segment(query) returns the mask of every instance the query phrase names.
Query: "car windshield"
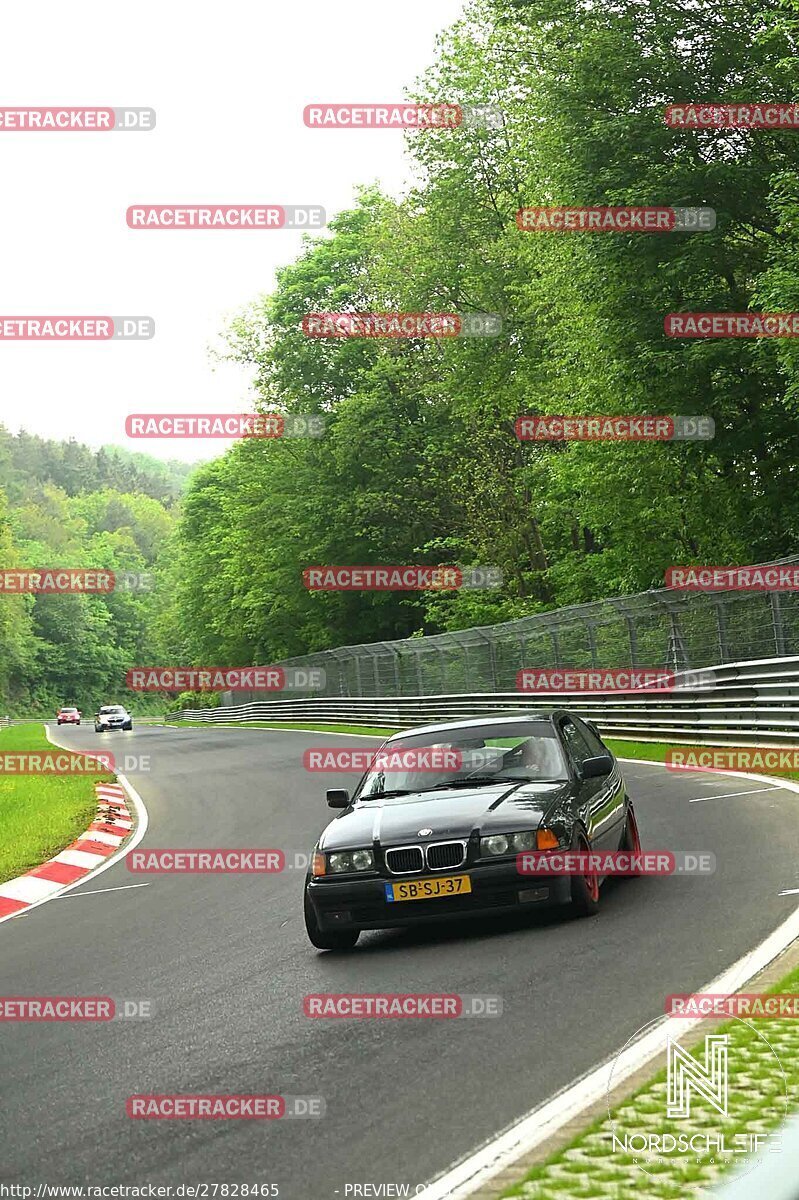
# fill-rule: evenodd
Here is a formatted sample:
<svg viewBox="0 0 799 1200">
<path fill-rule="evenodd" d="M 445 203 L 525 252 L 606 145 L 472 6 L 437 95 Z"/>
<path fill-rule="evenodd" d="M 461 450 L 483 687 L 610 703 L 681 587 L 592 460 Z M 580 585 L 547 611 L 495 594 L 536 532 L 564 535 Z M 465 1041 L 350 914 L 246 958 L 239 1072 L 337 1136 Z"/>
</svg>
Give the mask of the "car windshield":
<svg viewBox="0 0 799 1200">
<path fill-rule="evenodd" d="M 560 744 L 550 722 L 530 720 L 504 724 L 487 722 L 478 726 L 438 730 L 412 736 L 397 736 L 389 741 L 378 751 L 357 795 L 358 802 L 390 795 L 400 802 L 410 794 L 422 791 L 456 789 L 502 783 L 514 784 L 563 781 L 568 778 L 567 767 Z"/>
<path fill-rule="evenodd" d="M 72 714 L 77 712 L 77 708 L 71 708 L 63 708 L 59 711 L 63 714 Z"/>
<path fill-rule="evenodd" d="M 119 715 L 123 714 L 125 710 L 119 706 L 111 706 L 109 707 L 104 707 L 100 709 L 100 715 Z"/>
</svg>

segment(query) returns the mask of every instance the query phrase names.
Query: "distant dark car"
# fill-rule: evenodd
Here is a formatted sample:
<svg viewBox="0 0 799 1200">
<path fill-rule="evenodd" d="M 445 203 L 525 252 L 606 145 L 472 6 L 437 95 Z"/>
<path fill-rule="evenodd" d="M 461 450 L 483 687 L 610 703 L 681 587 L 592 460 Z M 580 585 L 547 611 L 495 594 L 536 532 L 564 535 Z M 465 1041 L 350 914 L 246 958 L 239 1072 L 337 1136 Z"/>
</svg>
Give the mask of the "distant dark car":
<svg viewBox="0 0 799 1200">
<path fill-rule="evenodd" d="M 115 729 L 128 730 L 133 730 L 133 719 L 129 712 L 121 705 L 109 705 L 100 708 L 95 718 L 95 732 L 103 732 Z"/>
<path fill-rule="evenodd" d="M 366 772 L 351 798 L 346 790 L 328 790 L 327 805 L 344 811 L 325 828 L 315 849 L 305 886 L 304 908 L 307 933 L 314 946 L 328 950 L 353 948 L 361 931 L 567 904 L 583 916 L 598 910 L 601 879 L 595 875 L 521 875 L 516 856 L 526 850 L 640 850 L 636 817 L 615 759 L 591 723 L 563 710 L 434 725 L 394 735 L 380 749 L 383 764 Z M 424 749 L 456 752 L 457 765 L 435 773 L 424 760 Z M 392 770 L 400 751 L 414 769 Z"/>
<path fill-rule="evenodd" d="M 71 707 L 63 707 L 58 710 L 57 717 L 57 724 L 60 725 L 69 723 L 79 725 L 81 724 L 81 714 L 77 708 Z"/>
</svg>

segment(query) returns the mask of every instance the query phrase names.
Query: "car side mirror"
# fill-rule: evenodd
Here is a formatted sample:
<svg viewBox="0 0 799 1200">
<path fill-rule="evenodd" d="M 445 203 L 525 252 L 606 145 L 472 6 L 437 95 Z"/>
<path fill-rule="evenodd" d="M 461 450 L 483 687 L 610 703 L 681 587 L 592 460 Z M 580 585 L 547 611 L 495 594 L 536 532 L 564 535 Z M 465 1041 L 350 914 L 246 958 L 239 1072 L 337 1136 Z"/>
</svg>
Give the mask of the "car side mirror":
<svg viewBox="0 0 799 1200">
<path fill-rule="evenodd" d="M 326 793 L 327 804 L 329 808 L 342 809 L 349 807 L 350 801 L 349 792 L 345 789 L 328 789 Z"/>
<path fill-rule="evenodd" d="M 613 768 L 613 761 L 609 753 L 585 759 L 581 766 L 582 777 L 586 779 L 604 776 L 610 773 Z"/>
</svg>

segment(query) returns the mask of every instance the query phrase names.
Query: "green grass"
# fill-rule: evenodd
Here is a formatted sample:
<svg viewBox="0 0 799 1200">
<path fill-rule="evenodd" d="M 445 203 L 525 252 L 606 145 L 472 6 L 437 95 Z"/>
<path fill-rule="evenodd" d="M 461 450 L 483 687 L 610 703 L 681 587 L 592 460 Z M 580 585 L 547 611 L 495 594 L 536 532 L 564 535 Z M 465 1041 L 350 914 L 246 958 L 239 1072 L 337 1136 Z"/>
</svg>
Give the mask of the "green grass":
<svg viewBox="0 0 799 1200">
<path fill-rule="evenodd" d="M 294 731 L 330 732 L 344 734 L 354 734 L 378 737 L 387 737 L 397 732 L 397 728 L 378 727 L 362 725 L 311 722 L 305 723 L 257 721 L 235 722 L 201 722 L 167 718 L 166 725 L 198 729 L 212 727 L 231 728 L 257 728 Z"/>
<path fill-rule="evenodd" d="M 95 782 L 114 778 L 106 771 L 99 770 L 96 775 L 75 776 L 11 775 L 0 773 L 0 828 L 3 836 L 0 842 L 0 882 L 17 876 L 39 865 L 59 852 L 87 828 L 96 813 Z M 8 727 L 0 731 L 0 753 L 48 751 L 54 752 L 56 748 L 47 740 L 42 724 Z"/>
<path fill-rule="evenodd" d="M 610 739 L 603 739 L 615 755 L 620 758 L 641 759 L 646 759 L 664 763 L 668 750 L 675 748 L 669 744 L 654 742 L 645 742 Z M 799 771 L 782 771 L 772 777 L 776 779 L 799 779 Z M 680 749 L 684 750 L 709 748 L 681 744 Z M 769 774 L 769 772 L 755 770 L 754 774 Z"/>
<path fill-rule="evenodd" d="M 615 756 L 620 758 L 647 759 L 660 762 L 664 762 L 669 745 L 655 742 L 642 742 L 604 738 L 605 743 Z"/>
<path fill-rule="evenodd" d="M 595 1121 L 563 1148 L 532 1168 L 519 1183 L 502 1193 L 506 1197 L 521 1197 L 525 1200 L 576 1200 L 581 1197 L 603 1200 L 678 1200 L 697 1195 L 693 1188 L 713 1185 L 718 1177 L 742 1165 L 742 1154 L 733 1162 L 697 1162 L 694 1157 L 664 1156 L 664 1163 L 650 1166 L 646 1175 L 632 1154 L 613 1150 L 611 1118 L 606 1116 Z M 712 1033 L 730 1034 L 729 1052 L 732 1078 L 732 1064 L 738 1062 L 739 1077 L 746 1086 L 730 1087 L 728 1117 L 721 1119 L 712 1109 L 692 1122 L 691 1132 L 716 1132 L 716 1122 L 722 1119 L 729 1143 L 736 1132 L 751 1131 L 762 1133 L 778 1129 L 785 1117 L 785 1085 L 768 1046 L 754 1035 L 746 1022 L 712 1022 Z M 636 1092 L 611 1109 L 620 1134 L 667 1128 L 665 1109 L 666 1073 L 661 1070 Z M 799 1106 L 799 1021 L 795 1018 L 748 1019 L 774 1050 L 785 1073 L 789 1112 Z M 765 992 L 786 994 L 799 992 L 799 969 L 795 969 Z M 673 1022 L 679 1037 L 679 1020 Z"/>
</svg>

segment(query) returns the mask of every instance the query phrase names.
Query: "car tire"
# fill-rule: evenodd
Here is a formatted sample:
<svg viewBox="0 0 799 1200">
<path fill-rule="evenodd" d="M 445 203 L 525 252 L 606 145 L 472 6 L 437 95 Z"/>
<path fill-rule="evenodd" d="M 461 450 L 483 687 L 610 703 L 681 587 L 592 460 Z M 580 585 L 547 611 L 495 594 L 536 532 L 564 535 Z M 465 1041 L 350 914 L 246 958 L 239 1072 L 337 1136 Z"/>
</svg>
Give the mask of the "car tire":
<svg viewBox="0 0 799 1200">
<path fill-rule="evenodd" d="M 598 912 L 600 904 L 599 893 L 599 881 L 596 875 L 583 876 L 574 874 L 571 878 L 571 888 L 572 910 L 577 916 L 584 917 L 594 915 Z M 575 852 L 590 852 L 590 847 L 587 839 L 584 834 L 578 834 L 572 848 Z"/>
<path fill-rule="evenodd" d="M 620 850 L 632 854 L 637 854 L 641 852 L 641 845 L 639 829 L 633 803 L 629 801 L 628 806 L 626 822 Z M 639 873 L 634 872 L 625 878 L 636 878 Z"/>
<path fill-rule="evenodd" d="M 81 722 L 79 719 L 76 723 L 79 727 L 81 723 Z"/>
<path fill-rule="evenodd" d="M 354 948 L 360 935 L 360 930 L 321 931 L 313 907 L 306 893 L 304 900 L 304 912 L 306 932 L 310 941 L 317 949 L 326 950 L 349 950 Z"/>
<path fill-rule="evenodd" d="M 99 733 L 101 732 L 101 728 L 99 726 L 95 724 L 94 731 L 95 729 L 95 733 Z"/>
<path fill-rule="evenodd" d="M 57 724 L 59 727 L 62 723 L 62 721 L 60 720 L 59 721 L 58 719 Z"/>
<path fill-rule="evenodd" d="M 128 723 L 123 725 L 122 727 L 123 731 L 132 731 L 133 729 L 133 724 L 134 723 L 130 722 Z"/>
</svg>

